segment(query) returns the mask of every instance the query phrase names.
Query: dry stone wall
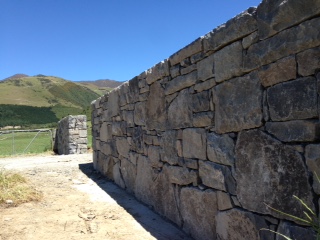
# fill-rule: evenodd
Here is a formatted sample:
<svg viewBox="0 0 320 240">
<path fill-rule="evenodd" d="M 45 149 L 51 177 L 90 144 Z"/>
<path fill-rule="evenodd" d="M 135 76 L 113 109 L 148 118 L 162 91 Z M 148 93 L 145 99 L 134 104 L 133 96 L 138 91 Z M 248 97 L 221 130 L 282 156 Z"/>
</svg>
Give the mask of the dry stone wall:
<svg viewBox="0 0 320 240">
<path fill-rule="evenodd" d="M 303 209 L 293 195 L 303 199 L 318 215 L 320 186 L 312 173 L 320 173 L 319 111 L 320 73 L 320 0 L 265 0 L 256 8 L 250 8 L 136 77 L 92 103 L 94 166 L 107 177 L 180 227 L 196 239 L 217 239 L 222 240 L 245 239 L 281 239 L 270 232 L 258 230 L 264 228 L 282 232 L 293 239 L 314 239 L 314 233 L 308 227 L 300 225 L 292 219 L 274 211 L 266 205 L 297 216 L 303 216 Z"/>
<path fill-rule="evenodd" d="M 80 115 L 72 116 L 70 115 L 59 121 L 54 144 L 54 151 L 60 155 L 65 154 L 65 155 L 70 154 L 81 154 L 87 152 L 87 123 L 85 115 Z"/>
</svg>

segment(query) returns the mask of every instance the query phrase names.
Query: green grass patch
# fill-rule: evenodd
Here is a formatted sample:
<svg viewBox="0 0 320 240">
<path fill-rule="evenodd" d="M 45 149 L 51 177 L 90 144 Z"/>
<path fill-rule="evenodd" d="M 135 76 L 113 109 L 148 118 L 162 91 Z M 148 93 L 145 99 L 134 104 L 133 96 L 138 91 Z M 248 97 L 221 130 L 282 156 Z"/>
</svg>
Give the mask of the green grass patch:
<svg viewBox="0 0 320 240">
<path fill-rule="evenodd" d="M 38 201 L 42 198 L 42 194 L 34 189 L 27 181 L 24 177 L 17 173 L 13 173 L 2 170 L 0 170 L 0 204 L 6 204 L 6 201 L 11 200 L 12 202 L 11 206 L 16 206 L 22 203 L 33 201 Z"/>
<path fill-rule="evenodd" d="M 0 156 L 5 156 L 23 154 L 29 154 L 40 153 L 52 150 L 52 146 L 51 133 L 49 132 L 39 132 L 41 133 L 33 132 L 17 132 L 5 134 L 0 133 Z"/>
</svg>

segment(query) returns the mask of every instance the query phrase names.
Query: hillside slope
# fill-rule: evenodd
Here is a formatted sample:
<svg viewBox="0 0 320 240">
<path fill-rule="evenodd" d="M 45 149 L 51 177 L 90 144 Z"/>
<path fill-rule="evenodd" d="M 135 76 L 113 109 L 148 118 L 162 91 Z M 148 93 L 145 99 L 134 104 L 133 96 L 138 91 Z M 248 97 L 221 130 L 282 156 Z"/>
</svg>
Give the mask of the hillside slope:
<svg viewBox="0 0 320 240">
<path fill-rule="evenodd" d="M 56 77 L 36 76 L 32 77 L 10 78 L 0 82 L 0 104 L 4 104 L 25 105 L 30 106 L 45 107 L 57 105 L 72 107 L 82 108 L 89 105 L 91 101 L 99 97 L 99 94 L 84 86 Z"/>
</svg>

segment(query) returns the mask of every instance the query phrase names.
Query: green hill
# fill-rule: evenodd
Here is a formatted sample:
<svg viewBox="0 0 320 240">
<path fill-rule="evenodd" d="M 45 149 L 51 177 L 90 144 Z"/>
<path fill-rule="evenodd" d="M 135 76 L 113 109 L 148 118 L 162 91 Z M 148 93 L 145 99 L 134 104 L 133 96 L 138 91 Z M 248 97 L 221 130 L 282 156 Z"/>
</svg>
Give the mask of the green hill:
<svg viewBox="0 0 320 240">
<path fill-rule="evenodd" d="M 33 124 L 45 124 L 54 123 L 65 116 L 72 114 L 82 114 L 87 113 L 91 102 L 99 97 L 101 95 L 96 92 L 83 85 L 79 84 L 56 77 L 52 77 L 41 75 L 31 77 L 20 74 L 0 81 L 0 127 L 10 125 L 21 125 L 25 126 Z"/>
</svg>

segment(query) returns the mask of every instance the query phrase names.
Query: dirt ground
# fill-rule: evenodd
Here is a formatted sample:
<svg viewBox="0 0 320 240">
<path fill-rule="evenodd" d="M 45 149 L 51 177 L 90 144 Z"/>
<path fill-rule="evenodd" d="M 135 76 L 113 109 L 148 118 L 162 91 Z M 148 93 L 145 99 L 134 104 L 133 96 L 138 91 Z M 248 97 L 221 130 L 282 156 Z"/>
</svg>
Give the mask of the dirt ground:
<svg viewBox="0 0 320 240">
<path fill-rule="evenodd" d="M 34 202 L 26 203 L 16 207 L 10 207 L 4 206 L 0 207 L 0 240 L 38 240 L 57 239 L 61 240 L 80 239 L 101 239 L 134 240 L 165 239 L 184 240 L 191 239 L 173 225 L 163 219 L 133 197 L 94 171 L 92 164 L 92 154 L 83 154 L 81 155 L 65 155 L 61 156 L 45 155 L 9 158 L 0 158 L 0 168 L 10 169 L 22 173 L 44 196 L 40 202 Z"/>
</svg>

